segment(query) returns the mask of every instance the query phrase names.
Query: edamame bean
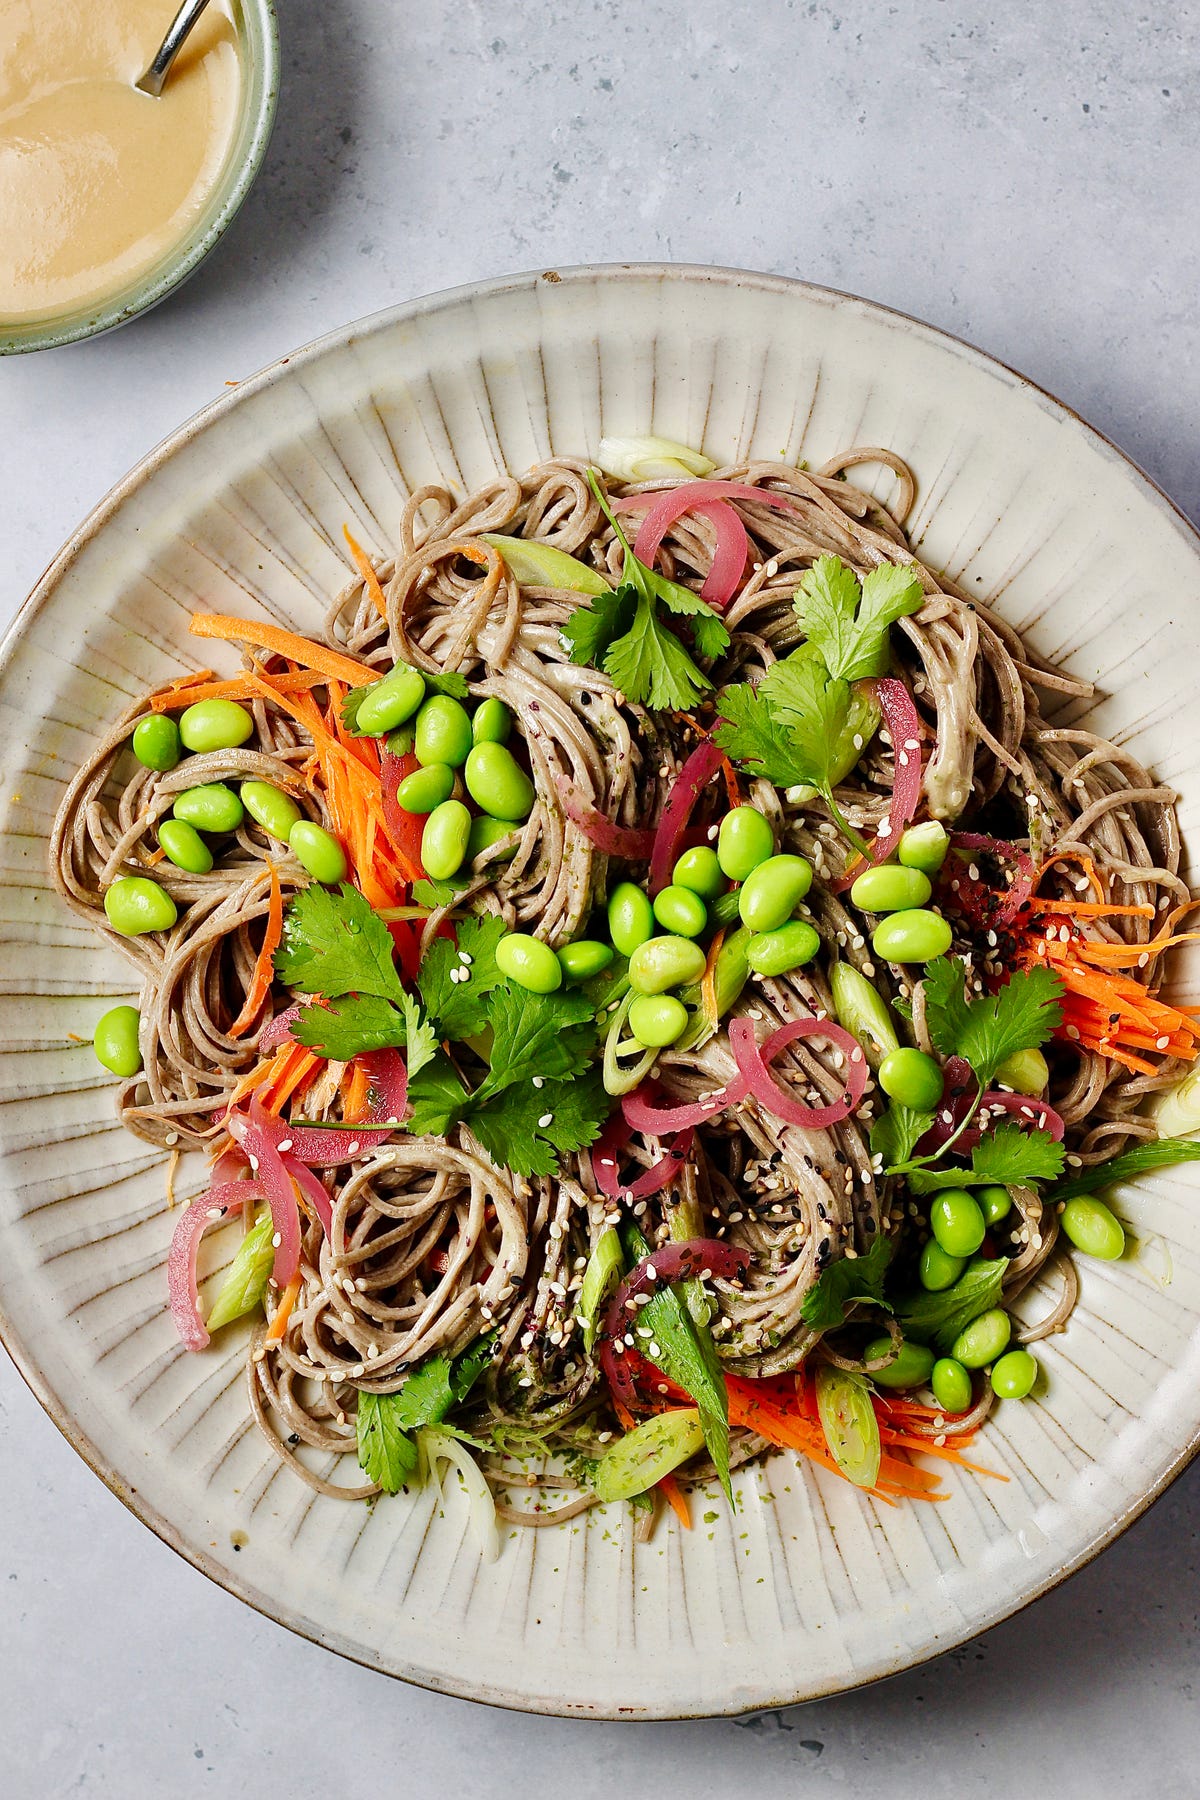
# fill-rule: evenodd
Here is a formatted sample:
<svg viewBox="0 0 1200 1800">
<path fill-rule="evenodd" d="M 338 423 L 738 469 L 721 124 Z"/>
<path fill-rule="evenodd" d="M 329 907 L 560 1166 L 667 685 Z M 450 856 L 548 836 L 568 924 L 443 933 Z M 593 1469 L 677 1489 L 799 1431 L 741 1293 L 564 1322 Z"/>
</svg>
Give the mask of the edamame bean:
<svg viewBox="0 0 1200 1800">
<path fill-rule="evenodd" d="M 209 848 L 194 827 L 178 819 L 163 819 L 158 828 L 158 840 L 169 861 L 186 872 L 197 874 L 209 873 L 213 866 L 213 856 Z"/>
<path fill-rule="evenodd" d="M 757 973 L 769 977 L 783 974 L 812 960 L 820 948 L 821 939 L 815 927 L 806 920 L 793 920 L 773 930 L 756 934 L 751 940 L 746 952 L 747 966 Z"/>
<path fill-rule="evenodd" d="M 177 796 L 172 807 L 173 816 L 198 830 L 213 833 L 224 833 L 236 830 L 244 820 L 244 808 L 237 794 L 225 784 L 215 783 L 189 788 Z"/>
<path fill-rule="evenodd" d="M 121 935 L 132 936 L 169 929 L 177 920 L 177 908 L 171 896 L 155 881 L 146 877 L 121 877 L 108 888 L 104 897 L 104 910 L 110 924 Z"/>
<path fill-rule="evenodd" d="M 812 886 L 812 867 L 804 857 L 783 854 L 770 857 L 757 865 L 745 879 L 740 891 L 739 910 L 742 922 L 755 932 L 771 931 L 784 924 Z"/>
<path fill-rule="evenodd" d="M 945 919 L 935 912 L 923 909 L 898 911 L 882 919 L 872 934 L 872 946 L 876 956 L 882 960 L 900 964 L 925 963 L 949 951 L 952 940 L 951 927 Z"/>
<path fill-rule="evenodd" d="M 415 815 L 428 814 L 450 797 L 453 791 L 455 778 L 454 771 L 447 763 L 432 763 L 413 771 L 401 780 L 397 789 L 397 801 L 401 809 Z"/>
<path fill-rule="evenodd" d="M 717 853 L 719 865 L 723 873 L 732 880 L 742 881 L 761 863 L 771 856 L 774 848 L 774 836 L 770 825 L 763 814 L 751 806 L 743 805 L 734 808 L 722 818 L 718 834 Z"/>
<path fill-rule="evenodd" d="M 901 835 L 897 850 L 900 865 L 921 871 L 931 876 L 940 871 L 949 847 L 949 835 L 940 821 L 930 820 L 908 828 Z"/>
<path fill-rule="evenodd" d="M 856 878 L 851 887 L 850 896 L 855 906 L 881 915 L 924 906 L 931 896 L 932 886 L 928 876 L 920 870 L 889 864 L 882 864 L 866 870 Z"/>
<path fill-rule="evenodd" d="M 1011 1336 L 1011 1321 L 1007 1313 L 997 1308 L 985 1312 L 969 1323 L 956 1337 L 951 1348 L 951 1356 L 968 1369 L 980 1369 L 992 1363 L 1004 1353 Z"/>
<path fill-rule="evenodd" d="M 496 963 L 502 974 L 531 992 L 546 994 L 556 991 L 562 984 L 564 972 L 557 956 L 545 943 L 527 934 L 511 933 L 498 942 L 495 953 Z"/>
<path fill-rule="evenodd" d="M 302 815 L 299 807 L 293 798 L 284 791 L 272 784 L 256 780 L 248 780 L 241 783 L 240 797 L 245 810 L 252 820 L 271 836 L 286 844 L 292 828 Z"/>
<path fill-rule="evenodd" d="M 697 894 L 705 901 L 713 900 L 723 892 L 725 883 L 716 851 L 706 844 L 687 849 L 677 860 L 672 875 L 672 885 L 686 888 Z"/>
<path fill-rule="evenodd" d="M 471 816 L 464 803 L 449 798 L 435 808 L 427 817 L 421 840 L 421 860 L 427 875 L 434 880 L 448 880 L 459 870 L 466 856 L 471 826 Z"/>
<path fill-rule="evenodd" d="M 991 1368 L 990 1375 L 993 1389 L 999 1399 L 1023 1399 L 1030 1393 L 1037 1379 L 1039 1366 L 1035 1358 L 1023 1348 L 1009 1351 L 998 1359 Z"/>
<path fill-rule="evenodd" d="M 1089 1197 L 1081 1197 L 1067 1201 L 1060 1215 L 1061 1228 L 1071 1243 L 1085 1255 L 1104 1260 L 1118 1260 L 1125 1250 L 1125 1234 L 1122 1225 L 1103 1202 Z"/>
<path fill-rule="evenodd" d="M 942 1357 L 935 1362 L 930 1377 L 930 1384 L 939 1407 L 946 1413 L 959 1414 L 969 1411 L 973 1395 L 970 1375 L 966 1368 L 954 1358 Z"/>
<path fill-rule="evenodd" d="M 693 941 L 679 936 L 664 936 L 651 939 L 637 946 L 630 957 L 628 974 L 631 987 L 639 994 L 658 995 L 669 989 L 699 979 L 705 967 L 706 959 L 704 951 Z"/>
<path fill-rule="evenodd" d="M 638 995 L 631 1004 L 628 1016 L 628 1024 L 633 1037 L 646 1048 L 663 1048 L 677 1041 L 687 1026 L 688 1018 L 687 1008 L 675 997 L 666 993 L 653 995 Z"/>
<path fill-rule="evenodd" d="M 879 1066 L 878 1080 L 885 1093 L 900 1104 L 913 1110 L 928 1111 L 935 1109 L 941 1100 L 944 1090 L 944 1075 L 941 1067 L 933 1057 L 915 1048 L 901 1046 L 884 1057 Z"/>
<path fill-rule="evenodd" d="M 985 1226 L 990 1227 L 1004 1219 L 1010 1211 L 1012 1204 L 1011 1195 L 1006 1187 L 998 1185 L 989 1185 L 976 1190 L 976 1197 L 985 1221 Z"/>
<path fill-rule="evenodd" d="M 451 696 L 435 695 L 425 701 L 416 717 L 415 752 L 421 764 L 444 763 L 457 768 L 464 764 L 472 747 L 471 720 L 464 707 Z"/>
<path fill-rule="evenodd" d="M 942 1292 L 953 1286 L 966 1267 L 966 1258 L 948 1254 L 932 1236 L 922 1248 L 918 1266 L 918 1274 L 922 1286 L 929 1292 Z"/>
<path fill-rule="evenodd" d="M 714 925 L 727 926 L 739 919 L 740 889 L 733 888 L 719 895 L 708 904 L 710 918 Z"/>
<path fill-rule="evenodd" d="M 175 767 L 181 759 L 182 750 L 178 726 L 173 718 L 160 714 L 147 716 L 139 721 L 132 735 L 132 749 L 137 760 L 145 767 L 160 772 L 165 772 Z"/>
<path fill-rule="evenodd" d="M 197 753 L 207 753 L 240 746 L 254 733 L 253 715 L 244 707 L 235 702 L 219 698 L 198 702 L 186 708 L 179 721 L 179 735 L 184 748 Z"/>
<path fill-rule="evenodd" d="M 502 840 L 513 836 L 516 829 L 512 821 L 491 818 L 486 815 L 480 815 L 472 820 L 468 842 L 467 859 L 472 860 Z M 504 855 L 495 859 L 497 863 L 509 860 L 515 855 L 517 846 L 514 842 Z"/>
<path fill-rule="evenodd" d="M 946 1188 L 930 1198 L 930 1224 L 935 1240 L 950 1257 L 971 1257 L 979 1248 L 986 1233 L 982 1211 L 971 1193 L 961 1188 Z"/>
<path fill-rule="evenodd" d="M 698 937 L 705 929 L 708 921 L 706 908 L 702 899 L 689 889 L 671 884 L 662 889 L 652 902 L 655 919 L 666 931 L 690 938 Z"/>
<path fill-rule="evenodd" d="M 370 687 L 358 707 L 356 721 L 359 732 L 369 736 L 382 736 L 403 724 L 415 714 L 425 698 L 426 686 L 422 673 L 399 663 L 392 671 Z"/>
<path fill-rule="evenodd" d="M 348 864 L 343 848 L 336 837 L 319 825 L 302 817 L 293 825 L 288 838 L 288 846 L 291 853 L 314 879 L 324 885 L 335 885 L 345 880 L 348 872 Z"/>
<path fill-rule="evenodd" d="M 645 893 L 631 882 L 620 882 L 609 897 L 607 912 L 610 936 L 615 949 L 622 955 L 628 957 L 641 945 L 653 936 L 655 923 L 651 902 Z"/>
<path fill-rule="evenodd" d="M 834 1009 L 839 1023 L 860 1042 L 871 1066 L 877 1069 L 883 1057 L 900 1047 L 890 1007 L 868 979 L 848 962 L 837 962 L 832 969 L 830 981 Z"/>
<path fill-rule="evenodd" d="M 492 743 L 503 744 L 507 742 L 512 728 L 512 716 L 507 706 L 495 696 L 489 696 L 483 700 L 477 708 L 472 720 L 473 739 L 475 744 Z"/>
<path fill-rule="evenodd" d="M 101 1017 L 94 1030 L 93 1047 L 97 1059 L 106 1069 L 120 1077 L 129 1078 L 141 1069 L 143 1061 L 139 1044 L 140 1014 L 134 1006 L 126 1004 L 112 1008 Z"/>
<path fill-rule="evenodd" d="M 614 959 L 614 951 L 612 946 L 596 940 L 579 940 L 560 948 L 556 954 L 564 974 L 568 980 L 582 982 L 592 979 L 610 966 Z"/>
<path fill-rule="evenodd" d="M 935 1360 L 934 1353 L 924 1345 L 902 1341 L 898 1353 L 887 1366 L 871 1372 L 869 1379 L 878 1385 L 890 1388 L 907 1389 L 924 1385 L 929 1379 Z M 867 1343 L 863 1353 L 863 1360 L 869 1362 L 888 1354 L 892 1348 L 892 1339 L 886 1334 Z"/>
<path fill-rule="evenodd" d="M 998 1066 L 995 1072 L 996 1084 L 1009 1088 L 1018 1093 L 1036 1096 L 1044 1092 L 1049 1080 L 1049 1067 L 1044 1055 L 1038 1048 L 1030 1048 L 1013 1053 Z"/>
<path fill-rule="evenodd" d="M 505 745 L 494 741 L 485 741 L 474 745 L 466 758 L 464 776 L 467 790 L 482 810 L 494 817 L 521 822 L 528 817 L 534 804 L 535 790 L 532 782 Z"/>
</svg>

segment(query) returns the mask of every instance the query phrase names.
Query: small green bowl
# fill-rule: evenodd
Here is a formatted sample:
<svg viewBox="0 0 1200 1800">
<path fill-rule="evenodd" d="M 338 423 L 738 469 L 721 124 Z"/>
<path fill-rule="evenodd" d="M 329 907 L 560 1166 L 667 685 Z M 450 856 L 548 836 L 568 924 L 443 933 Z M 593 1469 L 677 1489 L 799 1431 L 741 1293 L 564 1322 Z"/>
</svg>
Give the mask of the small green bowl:
<svg viewBox="0 0 1200 1800">
<path fill-rule="evenodd" d="M 103 302 L 23 324 L 0 324 L 0 356 L 64 345 L 108 331 L 153 308 L 189 278 L 209 254 L 242 205 L 261 167 L 273 127 L 279 83 L 280 48 L 274 0 L 232 0 L 230 11 L 238 35 L 243 74 L 241 109 L 236 133 L 219 180 L 205 210 L 189 235 L 146 271 Z"/>
</svg>

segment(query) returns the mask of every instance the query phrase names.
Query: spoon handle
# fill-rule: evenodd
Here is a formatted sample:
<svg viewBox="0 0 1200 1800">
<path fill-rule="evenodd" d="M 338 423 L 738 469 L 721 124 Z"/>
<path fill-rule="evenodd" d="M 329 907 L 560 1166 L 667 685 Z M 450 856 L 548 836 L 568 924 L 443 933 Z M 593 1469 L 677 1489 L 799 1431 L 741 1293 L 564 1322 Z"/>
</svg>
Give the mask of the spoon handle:
<svg viewBox="0 0 1200 1800">
<path fill-rule="evenodd" d="M 179 50 L 208 3 L 208 0 L 184 0 L 150 65 L 136 84 L 137 88 L 155 97 L 160 96 L 168 73 Z"/>
</svg>

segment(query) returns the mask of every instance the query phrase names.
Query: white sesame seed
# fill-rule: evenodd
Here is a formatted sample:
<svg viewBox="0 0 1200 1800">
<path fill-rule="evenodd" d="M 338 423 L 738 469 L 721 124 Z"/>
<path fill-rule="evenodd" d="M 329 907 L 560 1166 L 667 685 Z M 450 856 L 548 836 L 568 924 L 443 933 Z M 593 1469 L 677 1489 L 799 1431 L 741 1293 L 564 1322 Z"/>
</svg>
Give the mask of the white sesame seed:
<svg viewBox="0 0 1200 1800">
<path fill-rule="evenodd" d="M 549 1126 L 553 1121 L 553 1113 L 547 1113 L 540 1116 L 537 1123 L 539 1128 L 543 1129 Z"/>
<path fill-rule="evenodd" d="M 539 1076 L 533 1076 L 532 1081 L 533 1088 L 540 1090 L 544 1084 L 544 1078 Z M 601 1159 L 607 1162 L 611 1162 L 611 1159 Z"/>
<path fill-rule="evenodd" d="M 271 1241 L 274 1248 L 279 1248 L 282 1241 L 281 1234 L 277 1232 L 273 1234 Z"/>
<path fill-rule="evenodd" d="M 290 1139 L 281 1140 L 277 1146 L 278 1151 L 282 1154 L 291 1151 L 294 1146 L 294 1140 Z"/>
</svg>

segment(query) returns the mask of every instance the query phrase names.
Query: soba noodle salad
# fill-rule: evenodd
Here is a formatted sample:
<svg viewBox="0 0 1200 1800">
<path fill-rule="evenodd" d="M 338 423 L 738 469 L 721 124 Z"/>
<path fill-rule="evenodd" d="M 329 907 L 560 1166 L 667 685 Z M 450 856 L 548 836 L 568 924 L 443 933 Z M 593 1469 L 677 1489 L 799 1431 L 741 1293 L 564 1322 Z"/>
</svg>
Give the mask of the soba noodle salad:
<svg viewBox="0 0 1200 1800">
<path fill-rule="evenodd" d="M 311 639 L 275 622 L 199 613 L 191 632 L 238 646 L 240 671 L 187 673 L 145 696 L 116 724 L 71 784 L 54 828 L 52 861 L 62 897 L 126 957 L 140 994 L 101 1019 L 94 1041 L 129 1131 L 170 1153 L 169 1190 L 188 1151 L 198 1197 L 175 1211 L 165 1281 L 181 1345 L 199 1355 L 217 1332 L 248 1329 L 248 1409 L 280 1458 L 320 1494 L 365 1500 L 458 1473 L 489 1552 L 502 1522 L 541 1527 L 620 1500 L 643 1537 L 664 1501 L 688 1524 L 691 1491 L 774 1449 L 804 1457 L 887 1503 L 935 1499 L 995 1405 L 1040 1391 L 1036 1341 L 1068 1327 L 1082 1260 L 1122 1256 L 1126 1233 L 1098 1192 L 1131 1173 L 1200 1155 L 1188 1073 L 1200 1044 L 1196 1012 L 1163 996 L 1164 961 L 1190 908 L 1172 791 L 1076 719 L 1091 687 L 1045 663 L 999 614 L 923 565 L 904 535 L 915 483 L 890 451 L 861 447 L 815 470 L 762 461 L 725 468 L 664 439 L 628 439 L 497 479 L 464 498 L 425 486 L 405 504 L 394 558 L 373 560 L 346 533 L 355 573 Z M 882 465 L 896 477 L 890 509 L 847 478 L 858 464 Z"/>
</svg>

